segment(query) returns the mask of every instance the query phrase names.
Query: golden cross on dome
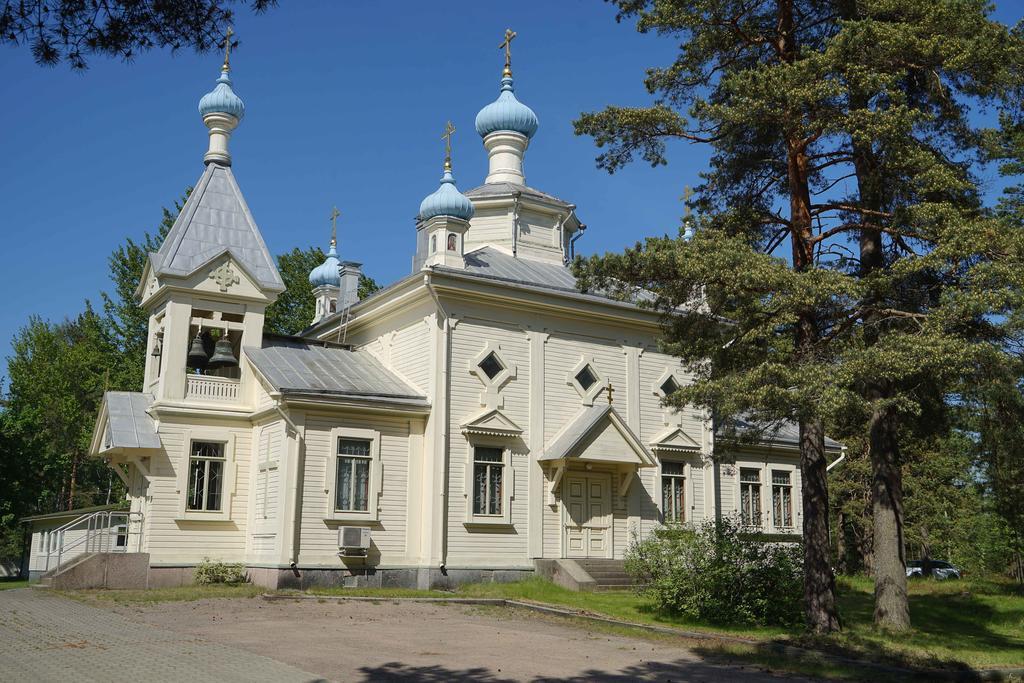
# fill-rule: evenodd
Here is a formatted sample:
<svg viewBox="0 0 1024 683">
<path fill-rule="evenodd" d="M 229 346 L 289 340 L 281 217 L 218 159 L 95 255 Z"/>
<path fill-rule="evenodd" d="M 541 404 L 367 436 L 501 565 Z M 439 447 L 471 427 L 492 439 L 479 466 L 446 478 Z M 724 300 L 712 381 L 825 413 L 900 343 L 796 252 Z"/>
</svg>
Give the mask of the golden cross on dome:
<svg viewBox="0 0 1024 683">
<path fill-rule="evenodd" d="M 340 216 L 340 212 L 335 205 L 331 213 L 332 231 L 331 242 L 331 246 L 336 246 L 336 219 Z"/>
<path fill-rule="evenodd" d="M 227 29 L 223 43 L 224 45 L 224 60 L 222 70 L 226 71 L 229 70 L 229 65 L 230 51 L 232 44 L 231 38 L 233 37 L 234 33 L 233 28 L 229 25 Z"/>
<path fill-rule="evenodd" d="M 445 140 L 445 153 L 446 151 L 444 166 L 445 171 L 451 171 L 451 137 L 456 131 L 456 129 L 450 120 L 446 122 L 446 126 L 441 138 Z"/>
<path fill-rule="evenodd" d="M 689 218 L 691 214 L 691 210 L 688 203 L 694 193 L 692 189 L 687 185 L 684 189 L 684 193 L 682 198 L 686 204 L 684 211 L 684 217 Z"/>
<path fill-rule="evenodd" d="M 511 62 L 511 42 L 517 35 L 517 33 L 513 31 L 510 29 L 506 29 L 503 42 L 499 45 L 499 49 L 505 49 L 505 65 L 503 75 L 511 76 L 511 70 L 510 66 Z"/>
</svg>

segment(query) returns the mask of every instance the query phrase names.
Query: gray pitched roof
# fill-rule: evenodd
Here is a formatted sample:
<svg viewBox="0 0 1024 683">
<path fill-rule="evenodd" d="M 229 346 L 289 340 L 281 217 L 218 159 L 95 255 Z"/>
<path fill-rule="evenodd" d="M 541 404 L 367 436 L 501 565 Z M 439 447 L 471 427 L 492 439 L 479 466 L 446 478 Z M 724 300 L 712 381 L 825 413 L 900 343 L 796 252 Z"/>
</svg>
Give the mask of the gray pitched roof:
<svg viewBox="0 0 1024 683">
<path fill-rule="evenodd" d="M 715 423 L 715 438 L 734 438 L 764 446 L 777 446 L 789 448 L 799 448 L 799 425 L 795 422 L 787 421 L 762 424 L 744 417 L 733 419 L 735 427 L 735 433 L 728 431 L 721 423 Z M 844 445 L 826 436 L 825 441 L 825 447 L 827 451 L 837 452 L 843 449 Z"/>
<path fill-rule="evenodd" d="M 554 196 L 524 185 L 506 182 L 490 183 L 479 186 L 465 192 L 466 196 L 472 198 L 512 195 L 517 193 L 521 195 L 559 205 L 565 208 L 576 206 Z"/>
<path fill-rule="evenodd" d="M 550 445 L 544 449 L 544 453 L 538 459 L 542 461 L 558 460 L 565 457 L 588 438 L 596 427 L 605 419 L 614 416 L 628 435 L 626 442 L 633 442 L 634 447 L 644 455 L 637 455 L 641 462 L 654 463 L 653 457 L 637 436 L 629 428 L 626 423 L 610 404 L 596 404 L 581 409 L 567 424 Z"/>
<path fill-rule="evenodd" d="M 530 285 L 580 295 L 576 280 L 568 266 L 560 264 L 513 256 L 491 246 L 484 246 L 465 254 L 466 269 L 454 269 L 435 265 L 436 270 L 444 272 L 463 273 L 513 283 Z M 583 295 L 607 300 L 612 298 L 599 291 L 590 291 Z M 636 299 L 649 298 L 651 295 L 640 292 L 635 295 Z"/>
<path fill-rule="evenodd" d="M 154 421 L 146 411 L 153 399 L 148 395 L 138 392 L 115 391 L 106 393 L 104 397 L 108 419 L 106 441 L 103 445 L 103 449 L 120 448 L 161 448 L 161 443 L 157 434 Z"/>
<path fill-rule="evenodd" d="M 245 347 L 244 353 L 272 386 L 283 394 L 308 394 L 322 396 L 344 396 L 371 400 L 392 399 L 426 405 L 426 398 L 391 372 L 370 353 L 291 338 L 268 337 L 264 339 L 263 348 Z"/>
<path fill-rule="evenodd" d="M 155 272 L 182 277 L 189 275 L 221 254 L 228 252 L 264 289 L 283 292 L 284 284 L 229 167 L 211 163 L 206 168 L 157 253 L 151 255 Z"/>
</svg>

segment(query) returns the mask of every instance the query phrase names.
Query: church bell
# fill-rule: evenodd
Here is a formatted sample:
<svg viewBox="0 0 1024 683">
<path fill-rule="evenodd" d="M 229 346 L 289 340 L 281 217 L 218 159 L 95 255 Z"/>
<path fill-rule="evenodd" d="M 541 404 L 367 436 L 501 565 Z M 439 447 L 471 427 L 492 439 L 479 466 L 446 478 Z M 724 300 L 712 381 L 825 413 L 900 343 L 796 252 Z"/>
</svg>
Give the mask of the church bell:
<svg viewBox="0 0 1024 683">
<path fill-rule="evenodd" d="M 207 366 L 210 369 L 216 369 L 228 367 L 237 367 L 238 361 L 233 354 L 230 341 L 226 333 L 217 340 L 213 354 L 209 359 Z"/>
<path fill-rule="evenodd" d="M 202 332 L 199 331 L 191 343 L 187 357 L 187 364 L 189 368 L 202 369 L 207 366 L 209 359 L 202 336 Z"/>
</svg>

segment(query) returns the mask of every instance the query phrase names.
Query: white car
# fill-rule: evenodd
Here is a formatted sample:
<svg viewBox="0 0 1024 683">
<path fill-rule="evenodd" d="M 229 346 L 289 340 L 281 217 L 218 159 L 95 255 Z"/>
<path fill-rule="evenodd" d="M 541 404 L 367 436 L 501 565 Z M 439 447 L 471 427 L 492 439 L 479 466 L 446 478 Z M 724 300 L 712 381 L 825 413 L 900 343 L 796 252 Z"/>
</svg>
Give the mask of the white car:
<svg viewBox="0 0 1024 683">
<path fill-rule="evenodd" d="M 929 563 L 931 571 L 931 576 L 938 580 L 955 579 L 961 579 L 961 570 L 949 562 L 938 560 L 930 560 Z M 909 578 L 921 578 L 925 576 L 925 569 L 923 560 L 909 560 L 906 566 L 906 576 Z"/>
</svg>

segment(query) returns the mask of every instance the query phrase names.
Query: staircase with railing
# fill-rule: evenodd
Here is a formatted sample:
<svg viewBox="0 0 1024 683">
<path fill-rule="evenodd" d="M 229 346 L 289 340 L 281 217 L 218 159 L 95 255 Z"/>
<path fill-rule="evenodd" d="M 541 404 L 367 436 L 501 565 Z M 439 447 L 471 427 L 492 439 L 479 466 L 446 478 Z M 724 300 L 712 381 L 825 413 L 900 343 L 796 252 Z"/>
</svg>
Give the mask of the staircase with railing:
<svg viewBox="0 0 1024 683">
<path fill-rule="evenodd" d="M 58 528 L 45 533 L 40 558 L 43 562 L 44 577 L 56 575 L 71 562 L 83 556 L 99 553 L 139 553 L 142 549 L 143 514 L 139 512 L 102 510 L 79 517 Z"/>
</svg>

